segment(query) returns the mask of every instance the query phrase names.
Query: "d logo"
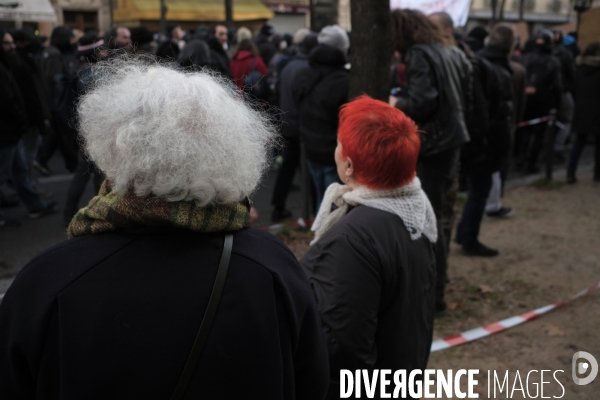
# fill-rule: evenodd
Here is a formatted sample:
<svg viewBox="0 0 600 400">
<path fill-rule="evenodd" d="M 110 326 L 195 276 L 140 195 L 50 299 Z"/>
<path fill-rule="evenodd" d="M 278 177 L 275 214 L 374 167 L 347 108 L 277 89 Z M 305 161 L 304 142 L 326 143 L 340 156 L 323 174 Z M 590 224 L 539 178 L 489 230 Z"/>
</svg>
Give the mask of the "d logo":
<svg viewBox="0 0 600 400">
<path fill-rule="evenodd" d="M 580 385 L 586 385 L 592 382 L 596 377 L 598 373 L 598 364 L 596 359 L 589 353 L 582 351 L 578 351 L 580 352 L 575 353 L 572 360 L 572 376 L 575 384 Z M 585 374 L 589 369 L 590 371 L 589 375 L 585 378 L 579 378 L 578 374 L 581 375 Z M 581 358 L 587 360 L 587 362 L 577 362 Z"/>
</svg>

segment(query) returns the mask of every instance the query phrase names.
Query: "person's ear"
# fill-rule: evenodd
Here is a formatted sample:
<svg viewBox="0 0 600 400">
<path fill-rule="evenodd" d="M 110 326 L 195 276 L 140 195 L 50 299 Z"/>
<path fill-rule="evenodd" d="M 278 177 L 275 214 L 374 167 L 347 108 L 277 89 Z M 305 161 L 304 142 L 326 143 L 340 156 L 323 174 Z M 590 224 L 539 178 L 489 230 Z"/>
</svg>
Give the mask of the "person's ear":
<svg viewBox="0 0 600 400">
<path fill-rule="evenodd" d="M 348 156 L 345 161 L 346 162 L 346 166 L 345 173 L 348 178 L 354 178 L 354 165 L 352 161 Z"/>
</svg>

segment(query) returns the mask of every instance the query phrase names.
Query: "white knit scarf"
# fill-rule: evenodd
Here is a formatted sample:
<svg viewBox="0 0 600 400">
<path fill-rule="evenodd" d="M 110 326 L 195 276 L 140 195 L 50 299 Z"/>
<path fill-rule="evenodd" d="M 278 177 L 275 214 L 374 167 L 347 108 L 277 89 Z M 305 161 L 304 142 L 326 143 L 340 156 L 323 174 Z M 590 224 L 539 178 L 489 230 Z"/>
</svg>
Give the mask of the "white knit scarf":
<svg viewBox="0 0 600 400">
<path fill-rule="evenodd" d="M 435 215 L 429 200 L 421 187 L 420 181 L 416 176 L 411 182 L 397 189 L 389 190 L 374 190 L 361 186 L 353 190 L 347 186 L 336 183 L 329 185 L 312 228 L 315 233 L 315 237 L 311 245 L 317 242 L 328 230 L 345 216 L 351 206 L 363 205 L 388 212 L 400 217 L 408 230 L 413 241 L 423 234 L 434 244 L 437 239 L 437 228 Z M 335 204 L 338 208 L 332 211 L 332 204 Z"/>
</svg>

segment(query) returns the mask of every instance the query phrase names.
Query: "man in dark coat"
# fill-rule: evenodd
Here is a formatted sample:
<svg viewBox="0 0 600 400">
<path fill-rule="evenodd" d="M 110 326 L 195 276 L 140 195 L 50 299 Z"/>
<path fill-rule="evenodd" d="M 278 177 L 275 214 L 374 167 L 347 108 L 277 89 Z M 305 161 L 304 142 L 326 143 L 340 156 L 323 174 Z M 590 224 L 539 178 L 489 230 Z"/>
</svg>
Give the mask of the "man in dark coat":
<svg viewBox="0 0 600 400">
<path fill-rule="evenodd" d="M 275 32 L 272 26 L 268 25 L 264 25 L 261 29 L 259 33 L 255 38 L 254 41 L 259 51 L 261 57 L 266 65 L 268 65 L 273 57 L 277 52 L 277 49 L 271 40 Z"/>
<path fill-rule="evenodd" d="M 472 102 L 472 68 L 465 56 L 458 48 L 444 45 L 446 41 L 440 29 L 420 11 L 408 10 L 395 10 L 392 14 L 396 50 L 400 52 L 406 65 L 406 86 L 400 94 L 400 98 L 390 98 L 391 102 L 417 123 L 422 131 L 427 132 L 420 137 L 422 141 L 417 172 L 424 190 L 432 204 L 438 223 L 438 238 L 436 244 L 436 266 L 437 270 L 436 291 L 436 309 L 442 312 L 446 307 L 444 296 L 447 277 L 447 249 L 442 220 L 443 210 L 446 203 L 446 196 L 457 175 L 460 147 L 469 140 L 466 122 L 469 116 Z"/>
<path fill-rule="evenodd" d="M 180 47 L 180 43 L 184 36 L 184 32 L 179 25 L 175 24 L 169 24 L 166 29 L 166 35 L 169 40 L 159 45 L 156 54 L 159 58 L 165 59 L 176 60 L 181 50 Z"/>
<path fill-rule="evenodd" d="M 276 180 L 271 203 L 274 207 L 271 219 L 275 222 L 287 218 L 292 215 L 285 207 L 286 199 L 300 162 L 300 126 L 298 111 L 293 93 L 293 86 L 296 81 L 298 73 L 309 66 L 308 54 L 317 44 L 317 34 L 309 34 L 303 40 L 296 55 L 283 69 L 280 76 L 278 88 L 279 92 L 283 137 L 285 141 L 283 153 L 283 161 Z"/>
<path fill-rule="evenodd" d="M 469 166 L 469 173 L 470 189 L 463 213 L 457 229 L 456 239 L 462 246 L 462 253 L 466 255 L 479 256 L 496 256 L 499 252 L 482 244 L 478 239 L 481 222 L 485 210 L 486 202 L 492 186 L 492 174 L 504 168 L 508 160 L 513 114 L 513 93 L 512 72 L 508 59 L 513 47 L 514 35 L 511 28 L 500 25 L 493 29 L 488 38 L 488 44 L 478 54 L 479 61 L 477 78 L 481 81 L 484 97 L 478 100 L 479 104 L 486 104 L 480 115 L 473 115 L 473 118 L 481 118 L 483 132 L 480 150 L 483 157 Z"/>
<path fill-rule="evenodd" d="M 600 42 L 592 42 L 585 50 L 583 54 L 577 57 L 576 61 L 577 65 L 577 69 L 575 81 L 575 96 L 576 104 L 574 122 L 574 129 L 577 133 L 577 137 L 571 153 L 567 172 L 567 183 L 573 183 L 577 182 L 576 176 L 577 164 L 589 136 L 595 136 L 594 169 L 594 181 L 600 181 L 600 113 L 598 112 L 600 109 Z"/>
<path fill-rule="evenodd" d="M 529 120 L 548 116 L 551 109 L 559 110 L 563 88 L 560 61 L 552 53 L 552 43 L 553 33 L 548 31 L 541 31 L 534 39 L 534 51 L 528 53 L 523 56 L 522 60 L 527 70 L 528 80 L 527 95 L 527 101 L 524 119 Z M 546 123 L 539 123 L 521 128 L 518 132 L 519 150 L 516 163 L 520 167 L 525 167 L 525 171 L 529 173 L 538 172 L 537 161 L 539 154 L 543 147 L 546 129 Z"/>
<path fill-rule="evenodd" d="M 293 87 L 293 92 L 299 112 L 300 134 L 305 147 L 308 166 L 315 186 L 318 207 L 321 203 L 325 191 L 330 184 L 339 180 L 335 165 L 334 152 L 337 145 L 337 132 L 339 120 L 338 116 L 340 107 L 348 102 L 349 80 L 349 74 L 345 68 L 346 60 L 345 54 L 349 46 L 349 42 L 346 32 L 338 26 L 326 26 L 318 36 L 319 45 L 312 50 L 309 56 L 309 67 L 298 72 L 297 79 Z"/>
<path fill-rule="evenodd" d="M 0 133 L 0 204 L 2 201 L 3 187 L 7 180 L 11 179 L 19 197 L 30 213 L 30 217 L 35 218 L 52 213 L 56 208 L 56 203 L 46 203 L 35 191 L 31 183 L 29 173 L 19 148 L 19 143 L 28 130 L 29 122 L 19 87 L 14 79 L 12 71 L 15 66 L 15 46 L 12 36 L 8 33 L 0 30 L 0 37 L 3 43 L 0 53 L 0 124 L 1 128 Z M 0 228 L 9 225 L 18 225 L 17 221 L 9 220 L 0 209 Z"/>
<path fill-rule="evenodd" d="M 52 121 L 52 130 L 44 137 L 37 160 L 37 168 L 42 174 L 47 175 L 51 173 L 47 164 L 58 147 L 65 162 L 66 168 L 70 171 L 74 171 L 77 165 L 77 157 L 76 132 L 69 122 L 72 116 L 69 110 L 58 110 L 55 104 L 61 96 L 73 92 L 74 85 L 68 85 L 76 82 L 76 73 L 80 66 L 74 51 L 74 47 L 71 42 L 74 36 L 70 28 L 65 26 L 60 26 L 53 29 L 50 41 L 51 45 L 44 49 L 44 56 L 43 73 L 49 95 L 50 104 L 53 116 Z M 66 105 L 66 108 L 72 108 L 75 104 Z"/>
<path fill-rule="evenodd" d="M 48 133 L 51 125 L 51 117 L 50 100 L 44 80 L 42 67 L 38 61 L 38 57 L 42 52 L 41 44 L 32 32 L 25 30 L 14 31 L 14 40 L 16 44 L 16 51 L 17 57 L 13 58 L 14 63 L 11 69 L 16 82 L 19 88 L 25 107 L 25 111 L 30 122 L 28 130 L 22 138 L 22 150 L 26 165 L 30 175 L 31 182 L 35 185 L 34 164 L 39 149 L 40 135 Z"/>
</svg>

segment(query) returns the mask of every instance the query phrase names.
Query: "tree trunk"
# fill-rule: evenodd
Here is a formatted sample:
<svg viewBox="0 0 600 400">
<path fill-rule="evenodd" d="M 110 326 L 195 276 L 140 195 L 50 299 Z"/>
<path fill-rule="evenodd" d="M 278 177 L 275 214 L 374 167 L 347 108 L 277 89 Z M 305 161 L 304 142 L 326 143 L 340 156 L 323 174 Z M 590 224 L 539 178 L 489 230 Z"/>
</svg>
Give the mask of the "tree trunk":
<svg viewBox="0 0 600 400">
<path fill-rule="evenodd" d="M 499 22 L 502 22 L 504 19 L 504 9 L 506 0 L 501 0 L 500 3 L 499 18 Z"/>
<path fill-rule="evenodd" d="M 225 0 L 225 23 L 227 27 L 229 27 L 233 25 L 233 10 L 232 1 L 234 0 Z"/>
<path fill-rule="evenodd" d="M 519 21 L 523 21 L 524 15 L 524 6 L 525 0 L 520 0 L 519 3 Z"/>
<path fill-rule="evenodd" d="M 392 47 L 391 18 L 390 4 L 389 0 L 350 0 L 352 31 L 351 35 L 352 63 L 350 77 L 350 99 L 363 94 L 367 94 L 373 98 L 388 102 L 389 96 L 389 87 L 390 65 L 393 51 Z"/>
</svg>

